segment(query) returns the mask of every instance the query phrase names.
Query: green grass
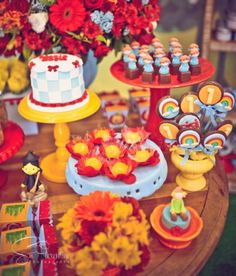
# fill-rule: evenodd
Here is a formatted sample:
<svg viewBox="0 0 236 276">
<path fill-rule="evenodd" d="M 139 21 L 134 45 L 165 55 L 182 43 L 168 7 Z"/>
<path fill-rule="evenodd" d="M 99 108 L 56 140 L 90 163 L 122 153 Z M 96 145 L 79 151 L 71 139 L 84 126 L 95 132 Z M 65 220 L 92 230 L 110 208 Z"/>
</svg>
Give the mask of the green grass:
<svg viewBox="0 0 236 276">
<path fill-rule="evenodd" d="M 229 202 L 229 207 L 226 224 L 223 233 L 219 242 L 214 252 L 201 272 L 200 276 L 236 276 L 236 195 L 230 195 Z"/>
</svg>

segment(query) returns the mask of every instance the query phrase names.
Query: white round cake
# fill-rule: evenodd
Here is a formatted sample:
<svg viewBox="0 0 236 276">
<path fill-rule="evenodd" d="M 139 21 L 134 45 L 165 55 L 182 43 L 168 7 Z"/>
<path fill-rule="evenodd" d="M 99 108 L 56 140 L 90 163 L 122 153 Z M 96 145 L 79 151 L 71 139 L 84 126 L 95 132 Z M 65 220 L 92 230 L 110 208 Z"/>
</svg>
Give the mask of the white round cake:
<svg viewBox="0 0 236 276">
<path fill-rule="evenodd" d="M 89 99 L 89 96 L 85 88 L 83 76 L 83 62 L 79 57 L 67 54 L 57 53 L 58 54 L 42 55 L 31 60 L 29 63 L 32 92 L 28 95 L 27 102 L 30 107 L 35 110 L 45 112 L 60 112 L 69 111 L 81 107 L 87 103 Z"/>
</svg>

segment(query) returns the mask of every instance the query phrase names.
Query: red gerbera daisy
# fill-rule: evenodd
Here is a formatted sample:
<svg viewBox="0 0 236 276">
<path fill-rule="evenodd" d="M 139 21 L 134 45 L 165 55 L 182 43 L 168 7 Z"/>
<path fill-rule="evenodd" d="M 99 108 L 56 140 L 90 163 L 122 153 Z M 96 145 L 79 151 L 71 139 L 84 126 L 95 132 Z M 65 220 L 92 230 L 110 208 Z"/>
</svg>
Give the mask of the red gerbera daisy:
<svg viewBox="0 0 236 276">
<path fill-rule="evenodd" d="M 50 21 L 57 29 L 63 32 L 70 31 L 74 31 L 76 30 L 83 25 L 85 16 L 85 9 L 83 4 L 81 0 L 58 0 L 55 4 L 50 7 L 50 16 L 49 14 Z"/>
</svg>

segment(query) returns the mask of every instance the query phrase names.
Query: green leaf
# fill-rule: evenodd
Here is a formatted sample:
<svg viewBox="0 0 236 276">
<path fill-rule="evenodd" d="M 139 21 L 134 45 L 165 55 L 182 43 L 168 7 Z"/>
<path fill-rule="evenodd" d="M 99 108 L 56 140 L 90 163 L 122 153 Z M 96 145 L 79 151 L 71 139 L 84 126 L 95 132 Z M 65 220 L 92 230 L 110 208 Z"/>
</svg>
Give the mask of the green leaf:
<svg viewBox="0 0 236 276">
<path fill-rule="evenodd" d="M 32 53 L 32 50 L 31 50 L 27 47 L 25 43 L 24 42 L 23 48 L 23 52 L 22 52 L 25 59 L 27 62 L 29 60 Z"/>
<path fill-rule="evenodd" d="M 107 40 L 106 39 L 103 35 L 99 35 L 96 37 L 96 41 L 97 40 L 101 42 L 104 42 L 106 45 Z"/>
<path fill-rule="evenodd" d="M 74 38 L 78 40 L 81 40 L 81 36 L 72 32 L 65 32 L 70 35 Z"/>
</svg>

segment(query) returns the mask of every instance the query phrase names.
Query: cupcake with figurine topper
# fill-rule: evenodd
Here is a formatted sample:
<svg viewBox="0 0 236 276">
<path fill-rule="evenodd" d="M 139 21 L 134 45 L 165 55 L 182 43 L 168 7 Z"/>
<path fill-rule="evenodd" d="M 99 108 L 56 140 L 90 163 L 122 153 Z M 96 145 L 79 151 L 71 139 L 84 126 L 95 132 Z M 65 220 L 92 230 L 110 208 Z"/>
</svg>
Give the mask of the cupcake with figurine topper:
<svg viewBox="0 0 236 276">
<path fill-rule="evenodd" d="M 181 171 L 176 178 L 176 183 L 185 190 L 192 191 L 197 191 L 203 189 L 206 185 L 206 180 L 203 174 L 211 170 L 215 163 L 215 157 L 219 150 L 223 148 L 227 138 L 233 129 L 231 121 L 225 119 L 228 112 L 233 108 L 235 100 L 233 94 L 223 90 L 220 84 L 210 81 L 204 82 L 199 85 L 197 93 L 190 92 L 183 95 L 179 101 L 170 97 L 166 97 L 160 100 L 157 110 L 161 117 L 164 119 L 159 126 L 160 133 L 164 137 L 166 142 L 169 146 L 171 153 L 171 159 L 174 165 Z"/>
<path fill-rule="evenodd" d="M 167 176 L 167 164 L 163 154 L 158 146 L 148 139 L 149 133 L 141 127 L 136 128 L 123 128 L 120 133 L 115 133 L 113 129 L 103 128 L 96 129 L 82 137 L 74 138 L 67 144 L 67 148 L 71 155 L 67 166 L 66 175 L 68 184 L 73 188 L 76 193 L 84 195 L 96 191 L 109 191 L 113 193 L 117 193 L 122 196 L 130 196 L 139 199 L 150 195 L 162 186 Z"/>
<path fill-rule="evenodd" d="M 156 207 L 151 214 L 150 220 L 153 228 L 158 235 L 160 241 L 163 245 L 172 249 L 180 249 L 188 247 L 191 243 L 200 233 L 203 227 L 203 221 L 195 210 L 189 206 L 185 206 L 183 199 L 186 197 L 187 193 L 183 191 L 180 187 L 177 187 L 172 191 L 171 196 L 172 198 L 170 204 L 162 204 Z"/>
</svg>

